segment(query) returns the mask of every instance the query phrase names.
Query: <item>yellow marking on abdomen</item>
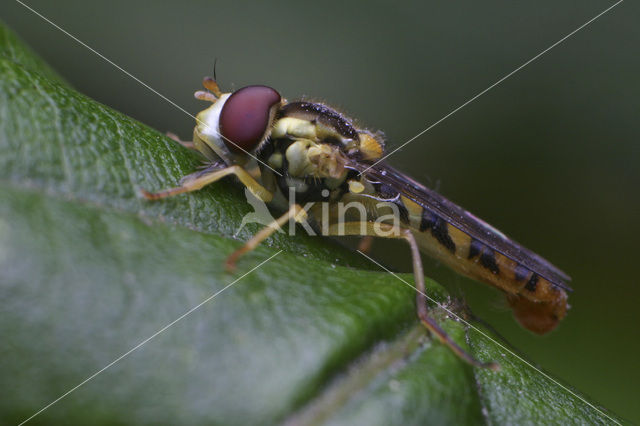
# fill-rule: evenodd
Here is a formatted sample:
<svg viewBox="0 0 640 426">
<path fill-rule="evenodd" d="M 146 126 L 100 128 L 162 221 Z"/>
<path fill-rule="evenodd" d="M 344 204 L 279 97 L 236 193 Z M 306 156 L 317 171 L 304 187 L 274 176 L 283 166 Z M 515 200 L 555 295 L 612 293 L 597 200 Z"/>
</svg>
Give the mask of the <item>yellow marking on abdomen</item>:
<svg viewBox="0 0 640 426">
<path fill-rule="evenodd" d="M 497 252 L 448 223 L 443 227 L 441 220 L 434 214 L 427 212 L 428 218 L 422 222 L 422 227 L 415 225 L 415 221 L 411 221 L 411 229 L 415 236 L 421 251 L 441 261 L 457 272 L 476 280 L 486 283 L 505 292 L 517 318 L 523 326 L 534 332 L 543 333 L 552 330 L 567 312 L 567 296 L 564 290 L 509 258 Z M 405 204 L 410 211 L 409 205 Z"/>
</svg>

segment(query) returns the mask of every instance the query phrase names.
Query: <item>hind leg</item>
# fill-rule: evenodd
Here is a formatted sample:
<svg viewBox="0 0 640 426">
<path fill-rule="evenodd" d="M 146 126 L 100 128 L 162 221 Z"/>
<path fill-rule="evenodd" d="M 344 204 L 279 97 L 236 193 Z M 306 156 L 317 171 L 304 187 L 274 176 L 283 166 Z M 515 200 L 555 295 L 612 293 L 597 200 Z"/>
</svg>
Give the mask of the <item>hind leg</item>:
<svg viewBox="0 0 640 426">
<path fill-rule="evenodd" d="M 416 296 L 416 305 L 417 315 L 423 325 L 445 345 L 449 347 L 458 357 L 470 364 L 477 367 L 488 368 L 495 370 L 499 369 L 498 364 L 492 362 L 486 363 L 477 360 L 458 345 L 450 337 L 437 323 L 429 314 L 429 309 L 427 303 L 427 298 L 422 263 L 418 246 L 414 236 L 409 229 L 399 228 L 384 224 L 368 222 L 350 222 L 329 226 L 329 235 L 339 236 L 354 235 L 402 239 L 406 240 L 410 247 L 413 267 Z"/>
</svg>

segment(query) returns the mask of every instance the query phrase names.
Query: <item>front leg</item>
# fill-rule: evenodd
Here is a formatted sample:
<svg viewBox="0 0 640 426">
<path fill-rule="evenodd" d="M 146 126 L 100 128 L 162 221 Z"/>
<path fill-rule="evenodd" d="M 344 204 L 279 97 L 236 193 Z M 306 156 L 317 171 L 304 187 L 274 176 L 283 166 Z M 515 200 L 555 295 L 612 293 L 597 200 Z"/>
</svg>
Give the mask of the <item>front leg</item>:
<svg viewBox="0 0 640 426">
<path fill-rule="evenodd" d="M 196 148 L 194 143 L 191 141 L 185 141 L 181 140 L 179 136 L 174 133 L 168 131 L 164 134 L 171 139 L 177 142 L 186 148 L 199 152 Z"/>
<path fill-rule="evenodd" d="M 307 214 L 303 207 L 297 204 L 293 204 L 286 213 L 261 230 L 242 246 L 231 254 L 226 261 L 226 269 L 231 272 L 235 269 L 235 266 L 238 259 L 245 254 L 253 250 L 263 241 L 291 220 L 295 220 L 297 222 L 302 222 L 306 220 Z"/>
<path fill-rule="evenodd" d="M 244 169 L 237 165 L 232 166 L 221 169 L 218 165 L 213 165 L 201 171 L 186 176 L 180 181 L 180 186 L 153 193 L 147 191 L 143 189 L 141 192 L 146 199 L 155 200 L 198 190 L 229 175 L 235 175 L 245 187 L 246 187 L 259 199 L 266 203 L 270 202 L 273 198 L 273 194 L 261 185 Z"/>
</svg>

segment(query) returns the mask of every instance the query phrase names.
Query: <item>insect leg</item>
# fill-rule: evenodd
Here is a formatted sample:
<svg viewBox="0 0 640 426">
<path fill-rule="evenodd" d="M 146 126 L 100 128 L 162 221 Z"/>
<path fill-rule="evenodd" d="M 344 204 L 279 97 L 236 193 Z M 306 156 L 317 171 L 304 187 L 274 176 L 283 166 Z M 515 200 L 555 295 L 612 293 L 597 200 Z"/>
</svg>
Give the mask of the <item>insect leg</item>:
<svg viewBox="0 0 640 426">
<path fill-rule="evenodd" d="M 235 268 L 236 261 L 243 255 L 250 251 L 254 250 L 260 243 L 270 236 L 293 218 L 297 223 L 306 220 L 307 214 L 303 207 L 297 204 L 293 204 L 286 213 L 265 227 L 256 234 L 241 247 L 232 253 L 226 260 L 226 269 L 232 272 Z"/>
<path fill-rule="evenodd" d="M 426 289 L 424 279 L 422 263 L 418 246 L 414 236 L 409 229 L 402 229 L 385 224 L 368 222 L 348 222 L 348 223 L 333 225 L 329 227 L 329 235 L 335 235 L 339 236 L 350 235 L 363 235 L 378 236 L 386 238 L 400 238 L 404 239 L 409 243 L 411 251 L 415 285 L 417 291 L 416 296 L 417 314 L 422 324 L 444 344 L 450 348 L 458 357 L 470 364 L 477 367 L 489 368 L 496 370 L 500 367 L 494 362 L 484 363 L 477 360 L 469 354 L 450 338 L 447 333 L 443 330 L 429 314 L 426 297 Z M 377 225 L 381 229 L 376 229 Z"/>
<path fill-rule="evenodd" d="M 184 141 L 179 138 L 179 136 L 171 132 L 166 132 L 166 136 L 175 141 L 179 143 L 183 146 L 189 149 L 196 150 L 194 143 L 191 141 Z"/>
<path fill-rule="evenodd" d="M 248 172 L 238 165 L 236 165 L 220 169 L 218 166 L 212 166 L 204 170 L 185 176 L 181 181 L 180 186 L 153 193 L 149 192 L 145 190 L 141 190 L 142 195 L 149 200 L 154 200 L 168 197 L 187 192 L 195 191 L 200 189 L 229 175 L 234 175 L 259 199 L 266 203 L 271 201 L 273 197 L 272 193 L 257 182 Z"/>
<path fill-rule="evenodd" d="M 447 333 L 439 326 L 433 318 L 429 316 L 423 270 L 419 249 L 414 236 L 409 229 L 402 229 L 403 238 L 409 243 L 411 249 L 414 274 L 414 279 L 417 291 L 416 295 L 417 313 L 420 320 L 425 327 L 439 338 L 440 341 L 446 345 L 457 355 L 462 359 L 473 366 L 498 370 L 499 366 L 497 363 L 491 362 L 486 363 L 478 361 L 469 354 L 451 339 Z"/>
<path fill-rule="evenodd" d="M 367 235 L 369 236 L 365 236 L 359 241 L 358 248 L 359 251 L 365 253 L 369 253 L 371 250 L 373 243 L 374 239 L 373 236 Z"/>
</svg>

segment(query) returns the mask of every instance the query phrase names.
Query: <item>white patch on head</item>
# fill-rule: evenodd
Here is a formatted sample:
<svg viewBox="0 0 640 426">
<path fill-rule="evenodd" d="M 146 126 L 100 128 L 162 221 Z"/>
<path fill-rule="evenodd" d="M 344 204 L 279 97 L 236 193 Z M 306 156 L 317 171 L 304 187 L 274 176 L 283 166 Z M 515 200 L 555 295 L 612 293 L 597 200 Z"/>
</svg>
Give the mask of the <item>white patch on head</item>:
<svg viewBox="0 0 640 426">
<path fill-rule="evenodd" d="M 196 119 L 197 120 L 196 129 L 200 137 L 216 154 L 222 158 L 229 164 L 231 154 L 222 137 L 220 131 L 220 126 L 219 121 L 221 112 L 224 105 L 232 93 L 226 93 L 221 96 L 213 105 L 197 114 Z"/>
<path fill-rule="evenodd" d="M 199 134 L 211 140 L 216 139 L 221 139 L 220 135 L 219 122 L 220 114 L 224 105 L 230 96 L 232 94 L 228 93 L 223 95 L 210 107 L 204 110 L 197 115 L 197 125 Z"/>
</svg>

